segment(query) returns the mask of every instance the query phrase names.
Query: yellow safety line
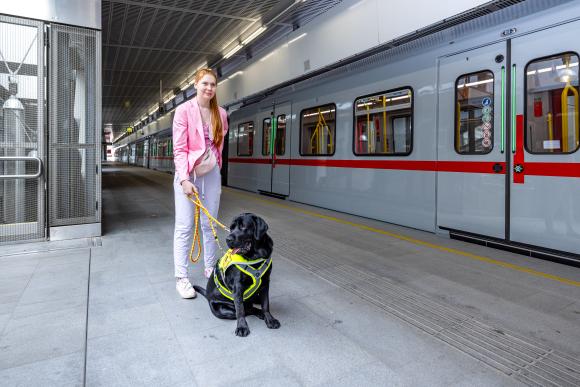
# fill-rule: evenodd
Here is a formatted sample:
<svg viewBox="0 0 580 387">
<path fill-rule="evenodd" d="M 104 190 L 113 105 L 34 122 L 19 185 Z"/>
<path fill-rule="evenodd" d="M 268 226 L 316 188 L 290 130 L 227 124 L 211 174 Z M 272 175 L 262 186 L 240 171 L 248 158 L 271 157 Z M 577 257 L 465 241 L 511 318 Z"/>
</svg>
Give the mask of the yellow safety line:
<svg viewBox="0 0 580 387">
<path fill-rule="evenodd" d="M 253 200 L 267 203 L 276 206 L 284 208 L 307 215 L 351 226 L 359 229 L 373 232 L 409 242 L 415 244 L 424 246 L 439 250 L 467 257 L 476 260 L 488 263 L 537 276 L 570 285 L 580 287 L 580 281 L 576 281 L 557 276 L 521 266 L 489 258 L 452 248 L 442 246 L 405 236 L 379 229 L 345 220 L 294 207 L 255 197 L 248 194 Z M 230 191 L 235 194 L 247 196 L 238 192 Z"/>
</svg>

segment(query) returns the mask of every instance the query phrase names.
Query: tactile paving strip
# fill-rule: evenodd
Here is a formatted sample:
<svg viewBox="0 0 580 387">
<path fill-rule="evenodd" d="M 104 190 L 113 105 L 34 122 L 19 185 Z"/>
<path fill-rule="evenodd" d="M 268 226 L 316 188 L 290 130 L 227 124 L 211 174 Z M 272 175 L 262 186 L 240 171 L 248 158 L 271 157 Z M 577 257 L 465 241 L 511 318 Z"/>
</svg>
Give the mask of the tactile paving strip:
<svg viewBox="0 0 580 387">
<path fill-rule="evenodd" d="M 477 321 L 474 317 L 459 309 L 428 298 L 385 278 L 349 265 L 339 264 L 322 250 L 303 241 L 292 241 L 280 235 L 275 235 L 276 249 L 278 253 L 329 282 L 360 297 L 370 303 L 488 365 L 526 384 L 533 386 L 580 386 L 580 360 L 554 350 L 515 333 Z M 308 250 L 308 257 L 303 252 Z"/>
</svg>

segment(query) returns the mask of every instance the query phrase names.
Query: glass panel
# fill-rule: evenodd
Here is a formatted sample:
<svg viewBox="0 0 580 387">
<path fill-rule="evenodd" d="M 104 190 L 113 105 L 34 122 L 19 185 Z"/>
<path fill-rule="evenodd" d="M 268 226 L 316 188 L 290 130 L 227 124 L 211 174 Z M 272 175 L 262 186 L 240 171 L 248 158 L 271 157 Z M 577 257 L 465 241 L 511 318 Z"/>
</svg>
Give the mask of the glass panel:
<svg viewBox="0 0 580 387">
<path fill-rule="evenodd" d="M 458 78 L 456 84 L 455 131 L 455 148 L 458 153 L 463 154 L 483 154 L 491 152 L 493 148 L 493 120 L 494 114 L 493 110 L 494 102 L 494 77 L 492 72 L 488 71 L 485 71 L 476 73 L 465 75 Z"/>
<path fill-rule="evenodd" d="M 526 125 L 525 139 L 526 149 L 531 153 L 568 153 L 575 152 L 579 146 L 579 117 L 578 66 L 579 60 L 577 54 L 568 53 L 533 61 L 526 66 Z"/>
<path fill-rule="evenodd" d="M 301 140 L 300 155 L 330 155 L 334 154 L 335 134 L 336 107 L 334 104 L 327 105 L 306 109 L 301 112 Z"/>
<path fill-rule="evenodd" d="M 246 122 L 238 125 L 237 138 L 237 156 L 253 156 L 253 144 L 254 130 L 254 126 L 253 122 Z"/>
<path fill-rule="evenodd" d="M 409 88 L 360 98 L 355 101 L 355 155 L 369 155 L 374 154 L 381 155 L 410 154 L 412 146 L 412 92 Z"/>
<path fill-rule="evenodd" d="M 285 155 L 285 142 L 286 120 L 286 115 L 279 115 L 277 118 L 277 126 L 275 138 L 275 155 Z"/>
<path fill-rule="evenodd" d="M 36 174 L 39 164 L 33 157 L 44 158 L 44 110 L 44 65 L 41 53 L 43 49 L 40 23 L 0 15 L 0 176 L 30 176 Z M 44 176 L 37 178 L 0 178 L 0 244 L 24 240 L 35 240 L 44 238 Z"/>
<path fill-rule="evenodd" d="M 52 25 L 51 30 L 50 58 L 51 64 L 49 117 L 50 123 L 50 151 L 49 155 L 50 171 L 49 197 L 51 201 L 49 212 L 50 226 L 61 226 L 100 222 L 100 212 L 97 204 L 100 200 L 100 174 L 96 173 L 98 167 L 101 142 L 100 109 L 100 32 L 61 25 Z M 134 164 L 137 152 L 133 143 L 131 151 L 131 163 Z"/>
<path fill-rule="evenodd" d="M 271 118 L 267 118 L 263 120 L 263 128 L 262 133 L 263 131 L 262 151 L 262 155 L 267 156 L 265 155 L 270 155 L 271 132 L 272 125 L 271 122 Z"/>
</svg>

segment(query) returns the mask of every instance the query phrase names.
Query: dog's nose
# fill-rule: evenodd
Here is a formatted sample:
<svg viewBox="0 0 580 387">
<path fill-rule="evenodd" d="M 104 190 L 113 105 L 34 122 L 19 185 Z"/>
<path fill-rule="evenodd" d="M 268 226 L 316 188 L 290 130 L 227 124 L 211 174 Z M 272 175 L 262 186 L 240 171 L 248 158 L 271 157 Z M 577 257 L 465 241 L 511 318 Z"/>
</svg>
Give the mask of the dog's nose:
<svg viewBox="0 0 580 387">
<path fill-rule="evenodd" d="M 226 243 L 228 243 L 228 244 L 233 242 L 234 238 L 230 235 L 229 234 L 226 238 Z"/>
</svg>

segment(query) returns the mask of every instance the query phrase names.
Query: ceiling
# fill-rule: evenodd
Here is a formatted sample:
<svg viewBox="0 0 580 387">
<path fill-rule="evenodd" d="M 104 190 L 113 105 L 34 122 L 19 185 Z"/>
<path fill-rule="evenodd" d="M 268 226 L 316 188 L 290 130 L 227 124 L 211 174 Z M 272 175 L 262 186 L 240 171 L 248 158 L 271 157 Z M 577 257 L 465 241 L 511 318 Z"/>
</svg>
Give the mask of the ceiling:
<svg viewBox="0 0 580 387">
<path fill-rule="evenodd" d="M 122 0 L 102 0 L 103 122 L 105 128 L 111 128 L 115 138 L 154 109 L 159 100 L 168 98 L 189 80 L 196 69 L 205 63 L 224 75 L 231 73 L 251 56 L 265 49 L 288 34 L 341 2 L 341 0 Z M 222 56 L 263 25 L 268 27 L 261 35 L 228 59 Z"/>
</svg>

